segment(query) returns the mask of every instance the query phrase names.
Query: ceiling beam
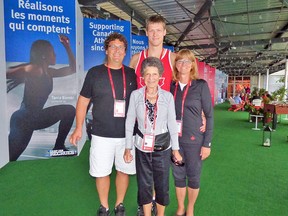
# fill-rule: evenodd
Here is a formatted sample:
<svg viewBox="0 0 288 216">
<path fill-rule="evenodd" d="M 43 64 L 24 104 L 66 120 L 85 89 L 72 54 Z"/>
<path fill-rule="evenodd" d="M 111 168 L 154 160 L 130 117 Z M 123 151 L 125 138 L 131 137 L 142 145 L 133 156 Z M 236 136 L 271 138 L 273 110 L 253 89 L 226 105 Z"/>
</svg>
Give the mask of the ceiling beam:
<svg viewBox="0 0 288 216">
<path fill-rule="evenodd" d="M 141 16 L 133 9 L 124 2 L 124 0 L 110 0 L 109 2 L 117 7 L 124 12 L 126 12 L 126 13 L 131 15 L 131 19 L 134 19 L 135 20 L 145 27 L 146 25 L 145 18 L 144 18 Z"/>
<path fill-rule="evenodd" d="M 206 0 L 204 4 L 202 6 L 198 12 L 195 16 L 194 19 L 192 19 L 187 27 L 179 38 L 175 45 L 176 47 L 180 45 L 180 43 L 184 40 L 186 36 L 196 24 L 199 20 L 202 16 L 203 17 L 206 12 L 210 10 L 210 8 L 212 5 L 212 1 L 210 0 Z"/>
<path fill-rule="evenodd" d="M 102 0 L 78 0 L 78 3 L 81 5 L 92 6 L 96 6 L 96 4 L 107 2 L 108 1 Z"/>
<path fill-rule="evenodd" d="M 185 48 L 190 49 L 207 49 L 221 47 L 221 48 L 234 47 L 249 47 L 252 45 L 266 45 L 272 43 L 270 44 L 284 43 L 288 42 L 288 37 L 282 37 L 284 38 L 279 38 L 265 39 L 257 40 L 249 41 L 251 40 L 243 41 L 234 41 L 232 46 L 230 42 L 222 42 L 215 45 L 216 44 L 201 44 L 185 46 L 180 46 L 181 49 Z"/>
<path fill-rule="evenodd" d="M 249 14 L 258 13 L 268 13 L 268 12 L 272 13 L 273 12 L 282 10 L 282 12 L 288 11 L 288 6 L 287 8 L 277 7 L 276 8 L 272 8 L 257 10 L 249 11 Z M 236 13 L 230 14 L 229 14 L 214 16 L 210 16 L 210 19 L 213 20 L 219 20 L 219 18 L 223 18 L 226 17 L 226 18 L 230 17 L 246 15 L 247 13 L 247 11 L 243 12 Z M 165 24 L 168 25 L 174 25 L 180 23 L 178 24 L 184 23 L 188 23 L 192 21 L 189 19 L 185 19 L 187 20 L 183 20 L 176 22 L 178 23 L 172 22 Z M 201 21 L 209 19 L 209 17 L 200 17 L 199 16 L 198 21 Z"/>
<path fill-rule="evenodd" d="M 280 2 L 282 2 L 287 8 L 288 6 L 288 1 L 286 0 L 280 0 Z"/>
<path fill-rule="evenodd" d="M 108 2 L 112 4 L 118 8 L 122 11 L 126 13 L 131 16 L 131 19 L 133 19 L 140 23 L 141 25 L 145 26 L 145 19 L 138 14 L 135 10 L 130 7 L 122 0 L 85 0 L 78 0 L 78 1 L 80 5 L 97 7 L 97 4 L 106 3 Z"/>
</svg>

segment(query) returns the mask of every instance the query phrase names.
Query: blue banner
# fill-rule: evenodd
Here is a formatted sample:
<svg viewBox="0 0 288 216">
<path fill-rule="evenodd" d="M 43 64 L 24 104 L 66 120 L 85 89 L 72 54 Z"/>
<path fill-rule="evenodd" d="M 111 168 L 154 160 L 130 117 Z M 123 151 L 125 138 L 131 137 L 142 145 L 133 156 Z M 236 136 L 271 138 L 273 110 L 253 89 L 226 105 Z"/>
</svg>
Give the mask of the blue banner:
<svg viewBox="0 0 288 216">
<path fill-rule="evenodd" d="M 106 56 L 104 48 L 104 42 L 107 36 L 111 34 L 112 32 L 116 32 L 120 33 L 125 36 L 128 43 L 128 45 L 125 58 L 122 64 L 129 65 L 130 60 L 131 56 L 131 23 L 128 21 L 106 20 L 98 19 L 94 19 L 84 18 L 83 26 L 84 30 L 84 70 L 88 70 L 92 67 L 96 65 L 103 64 Z"/>
<path fill-rule="evenodd" d="M 132 44 L 131 48 L 132 54 L 133 55 L 142 51 L 143 50 L 148 48 L 148 37 L 146 36 L 132 35 Z"/>
<path fill-rule="evenodd" d="M 163 47 L 170 50 L 170 51 L 174 52 L 174 47 L 173 46 L 165 45 Z"/>
<path fill-rule="evenodd" d="M 51 43 L 54 48 L 57 55 L 57 64 L 68 64 L 68 59 L 66 53 L 62 46 L 59 46 L 59 35 L 66 35 L 69 39 L 73 53 L 75 53 L 75 44 L 76 46 L 75 38 L 76 34 L 75 25 L 75 2 L 70 0 L 61 0 L 57 1 L 47 0 L 38 1 L 34 0 L 4 0 L 4 6 L 5 32 L 6 54 L 6 62 L 29 62 L 29 51 L 33 42 L 40 39 L 47 40 Z"/>
<path fill-rule="evenodd" d="M 142 51 L 143 50 L 148 48 L 148 37 L 146 36 L 132 35 L 132 44 L 131 49 L 132 55 L 133 55 Z M 164 48 L 168 49 L 173 52 L 174 52 L 174 48 L 173 46 L 163 45 Z"/>
<path fill-rule="evenodd" d="M 77 99 L 77 78 L 76 74 L 77 66 L 75 58 L 76 50 L 76 22 L 75 1 L 67 0 L 44 0 L 40 1 L 32 0 L 4 0 L 5 37 L 6 49 L 7 116 L 10 120 L 9 134 L 8 136 L 10 161 L 21 160 L 39 159 L 62 156 L 77 155 L 77 148 L 71 145 L 67 138 L 70 132 L 74 130 L 75 106 Z"/>
</svg>

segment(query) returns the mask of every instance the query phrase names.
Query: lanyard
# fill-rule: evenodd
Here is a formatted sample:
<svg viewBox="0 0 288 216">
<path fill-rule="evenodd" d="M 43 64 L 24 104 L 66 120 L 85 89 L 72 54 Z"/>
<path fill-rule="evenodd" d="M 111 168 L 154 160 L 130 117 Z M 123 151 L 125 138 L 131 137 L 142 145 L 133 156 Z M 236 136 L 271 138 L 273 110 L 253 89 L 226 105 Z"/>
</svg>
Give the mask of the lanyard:
<svg viewBox="0 0 288 216">
<path fill-rule="evenodd" d="M 181 109 L 181 120 L 183 119 L 184 113 L 184 105 L 188 91 L 188 90 L 191 85 L 191 80 L 188 84 L 187 86 L 186 84 L 186 88 L 185 90 L 182 98 Z M 174 101 L 176 101 L 176 97 L 178 88 L 179 82 L 177 82 L 176 85 L 174 92 Z"/>
<path fill-rule="evenodd" d="M 159 59 L 161 60 L 164 50 L 164 49 L 163 47 L 160 55 L 160 58 Z M 146 49 L 146 57 L 150 57 L 148 55 L 148 49 Z"/>
<path fill-rule="evenodd" d="M 144 102 L 145 109 L 144 116 L 144 128 L 146 132 L 147 126 L 147 115 L 148 109 L 145 103 L 146 103 L 146 87 L 145 90 L 144 95 L 145 93 Z M 155 131 L 156 125 L 155 127 L 156 123 L 157 109 L 158 109 L 157 104 L 158 98 L 158 94 L 156 100 L 155 104 L 154 113 L 154 118 L 153 131 Z"/>
<path fill-rule="evenodd" d="M 112 77 L 112 76 L 109 66 L 107 66 L 108 70 L 108 73 L 111 86 L 112 90 L 112 92 L 114 100 L 116 99 L 115 89 L 114 84 Z M 126 79 L 125 74 L 124 67 L 122 64 L 122 68 L 123 84 L 123 99 L 127 98 L 126 97 Z"/>
</svg>

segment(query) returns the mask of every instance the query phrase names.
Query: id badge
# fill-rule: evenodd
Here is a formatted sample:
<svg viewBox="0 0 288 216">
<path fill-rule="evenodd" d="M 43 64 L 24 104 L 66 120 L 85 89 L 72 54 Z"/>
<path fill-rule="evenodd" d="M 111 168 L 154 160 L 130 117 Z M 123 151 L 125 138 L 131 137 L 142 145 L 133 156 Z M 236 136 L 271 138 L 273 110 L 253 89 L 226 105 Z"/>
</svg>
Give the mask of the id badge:
<svg viewBox="0 0 288 216">
<path fill-rule="evenodd" d="M 142 149 L 146 151 L 148 151 L 152 152 L 154 150 L 154 146 L 155 138 L 154 134 L 144 134 L 143 137 Z"/>
<path fill-rule="evenodd" d="M 178 135 L 180 138 L 182 135 L 182 129 L 183 123 L 182 125 L 182 120 L 175 120 L 177 121 L 177 125 Z"/>
<path fill-rule="evenodd" d="M 125 100 L 115 100 L 114 103 L 114 117 L 125 117 Z"/>
</svg>

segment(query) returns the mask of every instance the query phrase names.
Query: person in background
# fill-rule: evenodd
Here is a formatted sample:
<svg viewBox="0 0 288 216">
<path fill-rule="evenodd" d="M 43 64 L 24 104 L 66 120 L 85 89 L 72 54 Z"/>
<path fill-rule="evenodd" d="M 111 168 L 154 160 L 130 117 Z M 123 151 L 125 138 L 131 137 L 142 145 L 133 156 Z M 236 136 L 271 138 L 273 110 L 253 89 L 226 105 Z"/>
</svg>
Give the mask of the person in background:
<svg viewBox="0 0 288 216">
<path fill-rule="evenodd" d="M 7 83 L 7 93 L 23 82 L 24 84 L 24 94 L 20 109 L 13 113 L 10 120 L 9 149 L 10 161 L 16 161 L 28 145 L 35 130 L 43 129 L 51 126 L 58 122 L 59 122 L 58 133 L 53 150 L 61 150 L 65 151 L 69 150 L 65 146 L 65 141 L 74 121 L 75 115 L 75 108 L 71 105 L 57 105 L 44 108 L 49 96 L 53 89 L 53 79 L 70 75 L 76 72 L 76 62 L 70 46 L 68 37 L 64 35 L 59 35 L 59 39 L 66 51 L 69 59 L 69 66 L 58 68 L 57 69 L 50 66 L 56 64 L 56 56 L 53 47 L 49 41 L 45 40 L 37 40 L 33 42 L 30 52 L 30 62 L 11 67 L 6 71 Z"/>
<path fill-rule="evenodd" d="M 213 128 L 213 109 L 210 92 L 206 81 L 198 78 L 198 73 L 196 60 L 194 55 L 189 49 L 183 49 L 178 52 L 175 61 L 176 62 L 174 70 L 174 81 L 171 85 L 171 93 L 174 95 L 176 111 L 176 117 L 178 125 L 178 129 L 180 153 L 182 156 L 184 162 L 184 166 L 178 166 L 172 163 L 172 168 L 176 191 L 178 206 L 176 213 L 176 216 L 180 216 L 185 215 L 190 216 L 194 216 L 194 206 L 199 193 L 200 183 L 200 176 L 202 165 L 202 161 L 209 157 L 211 150 L 211 144 Z M 201 132 L 199 128 L 202 126 L 202 110 L 206 118 L 206 128 L 205 132 Z M 186 209 L 185 206 L 186 192 L 188 197 L 188 203 Z"/>
<path fill-rule="evenodd" d="M 261 99 L 262 101 L 262 98 L 260 97 L 258 92 L 254 92 L 256 93 L 251 97 L 253 98 L 250 98 L 250 102 L 251 102 L 255 99 Z"/>
<path fill-rule="evenodd" d="M 171 147 L 172 145 L 172 154 L 176 161 L 181 162 L 182 158 L 178 151 L 179 147 L 174 102 L 173 97 L 171 93 L 160 88 L 158 84 L 161 76 L 164 70 L 162 63 L 157 57 L 148 57 L 142 62 L 141 69 L 141 75 L 144 79 L 145 86 L 132 92 L 126 122 L 126 148 L 124 158 L 127 164 L 136 159 L 136 170 L 138 189 L 138 205 L 143 206 L 144 216 L 150 216 L 151 212 L 153 197 L 153 188 L 155 189 L 156 195 L 155 199 L 157 207 L 157 216 L 164 216 L 165 206 L 169 205 L 169 175 L 170 167 Z M 136 148 L 136 158 L 130 153 L 133 148 L 133 135 L 135 120 L 136 118 L 138 125 L 135 144 Z M 157 137 L 164 135 L 171 139 L 171 145 L 169 139 L 164 141 L 165 145 L 160 149 L 156 149 L 157 141 Z"/>
<path fill-rule="evenodd" d="M 269 94 L 268 90 L 267 92 L 266 90 L 262 96 L 262 99 L 265 101 L 269 101 L 273 100 L 273 97 Z"/>
<path fill-rule="evenodd" d="M 240 97 L 242 101 L 246 101 L 247 100 L 247 96 L 245 92 L 241 92 Z"/>
<path fill-rule="evenodd" d="M 235 94 L 237 95 L 233 98 L 235 102 L 235 104 L 241 104 L 242 102 L 242 100 L 239 93 L 237 94 Z"/>
<path fill-rule="evenodd" d="M 251 91 L 249 86 L 247 85 L 248 86 L 244 87 L 245 91 L 246 94 L 250 95 Z"/>
<path fill-rule="evenodd" d="M 98 216 L 106 216 L 110 215 L 109 205 L 108 201 L 110 185 L 110 175 L 114 164 L 117 172 L 116 177 L 116 201 L 114 211 L 116 216 L 125 216 L 124 198 L 129 184 L 129 175 L 135 174 L 135 163 L 125 163 L 123 156 L 125 149 L 125 123 L 128 104 L 131 92 L 136 89 L 136 80 L 135 71 L 122 63 L 126 53 L 127 47 L 127 42 L 124 36 L 118 33 L 112 33 L 105 39 L 104 46 L 107 60 L 104 64 L 93 67 L 88 71 L 77 103 L 76 112 L 76 127 L 70 138 L 70 142 L 75 146 L 82 136 L 82 128 L 90 100 L 93 104 L 92 113 L 93 117 L 92 128 L 92 136 L 90 152 L 90 175 L 96 178 L 96 187 L 99 197 L 101 203 L 97 213 Z M 130 154 L 134 155 L 133 147 Z"/>
</svg>

